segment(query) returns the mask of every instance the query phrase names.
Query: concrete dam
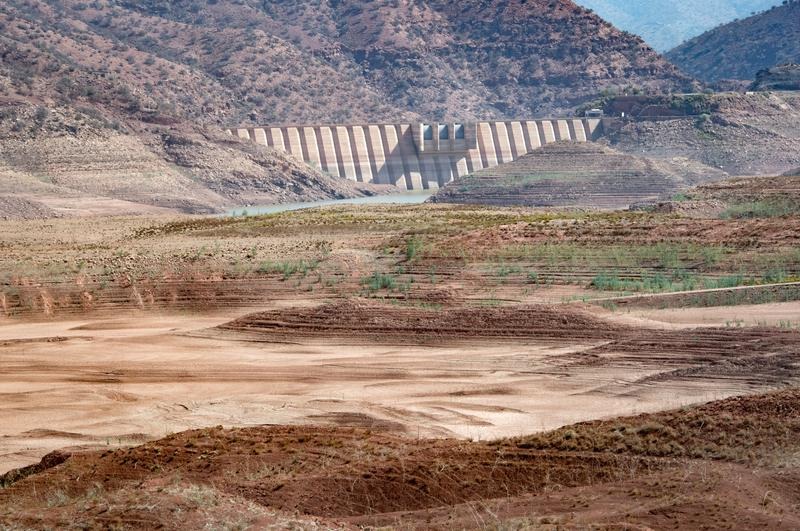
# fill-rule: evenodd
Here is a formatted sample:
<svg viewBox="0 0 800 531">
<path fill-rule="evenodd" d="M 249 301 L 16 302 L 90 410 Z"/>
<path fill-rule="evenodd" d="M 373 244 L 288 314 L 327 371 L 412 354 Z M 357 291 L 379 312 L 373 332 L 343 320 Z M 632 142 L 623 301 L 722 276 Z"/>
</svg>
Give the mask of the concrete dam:
<svg viewBox="0 0 800 531">
<path fill-rule="evenodd" d="M 312 125 L 228 129 L 231 135 L 286 152 L 316 168 L 331 175 L 360 182 L 393 185 L 409 190 L 435 189 L 445 185 L 456 177 L 512 161 L 543 145 L 562 140 L 585 142 L 596 138 L 601 134 L 602 122 L 596 118 L 517 121 L 493 121 L 466 123 L 434 123 L 343 125 Z"/>
</svg>

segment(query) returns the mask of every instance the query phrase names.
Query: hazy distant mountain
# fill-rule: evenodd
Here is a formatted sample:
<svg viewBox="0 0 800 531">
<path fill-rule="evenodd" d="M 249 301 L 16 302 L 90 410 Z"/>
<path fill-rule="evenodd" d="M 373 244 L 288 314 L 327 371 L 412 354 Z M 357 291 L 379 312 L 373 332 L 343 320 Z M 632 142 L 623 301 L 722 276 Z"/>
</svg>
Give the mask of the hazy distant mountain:
<svg viewBox="0 0 800 531">
<path fill-rule="evenodd" d="M 758 72 L 786 63 L 800 63 L 800 0 L 792 0 L 751 17 L 730 23 L 705 33 L 681 45 L 667 54 L 670 59 L 685 71 L 702 80 L 713 81 L 724 79 L 753 80 Z"/>
<path fill-rule="evenodd" d="M 641 36 L 646 42 L 657 50 L 666 51 L 678 45 L 685 40 L 696 36 L 716 26 L 780 4 L 782 0 L 591 0 L 576 0 L 579 4 L 594 10 L 598 14 L 618 27 Z"/>
</svg>

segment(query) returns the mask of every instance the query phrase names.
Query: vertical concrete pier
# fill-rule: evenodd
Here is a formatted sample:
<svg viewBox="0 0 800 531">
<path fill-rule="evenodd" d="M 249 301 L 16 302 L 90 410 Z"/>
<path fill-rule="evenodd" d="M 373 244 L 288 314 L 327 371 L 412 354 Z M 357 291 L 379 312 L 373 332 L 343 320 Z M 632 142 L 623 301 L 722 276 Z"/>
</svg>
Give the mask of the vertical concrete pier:
<svg viewBox="0 0 800 531">
<path fill-rule="evenodd" d="M 444 185 L 456 177 L 512 161 L 543 145 L 561 140 L 584 142 L 595 139 L 601 134 L 601 119 L 572 119 L 456 123 L 370 124 L 356 125 L 310 125 L 275 127 L 237 128 L 227 131 L 232 135 L 286 152 L 331 175 L 355 181 L 394 185 L 406 190 L 434 189 Z"/>
</svg>

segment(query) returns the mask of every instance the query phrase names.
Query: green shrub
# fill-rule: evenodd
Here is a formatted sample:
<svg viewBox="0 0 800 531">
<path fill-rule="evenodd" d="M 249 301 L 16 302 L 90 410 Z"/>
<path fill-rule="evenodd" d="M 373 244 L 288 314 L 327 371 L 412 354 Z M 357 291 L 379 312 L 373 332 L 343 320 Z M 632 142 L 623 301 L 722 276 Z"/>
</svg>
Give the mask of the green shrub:
<svg viewBox="0 0 800 531">
<path fill-rule="evenodd" d="M 407 261 L 411 261 L 417 257 L 422 251 L 424 246 L 423 242 L 417 237 L 412 237 L 407 240 L 406 245 L 406 249 L 405 253 Z"/>
<path fill-rule="evenodd" d="M 373 274 L 362 280 L 362 284 L 367 286 L 370 291 L 377 291 L 383 289 L 395 290 L 397 284 L 396 280 L 393 276 L 379 272 L 373 272 Z"/>
</svg>

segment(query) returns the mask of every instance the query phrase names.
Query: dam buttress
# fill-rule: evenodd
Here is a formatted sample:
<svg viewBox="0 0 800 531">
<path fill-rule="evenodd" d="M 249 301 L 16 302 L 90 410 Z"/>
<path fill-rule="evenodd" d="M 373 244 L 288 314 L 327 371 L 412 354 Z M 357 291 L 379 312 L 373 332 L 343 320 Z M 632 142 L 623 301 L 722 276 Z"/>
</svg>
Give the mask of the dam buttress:
<svg viewBox="0 0 800 531">
<path fill-rule="evenodd" d="M 593 117 L 520 121 L 493 121 L 465 123 L 426 123 L 347 125 L 309 125 L 228 129 L 229 134 L 288 153 L 325 173 L 359 182 L 394 185 L 407 190 L 436 189 L 457 177 L 512 161 L 543 145 L 563 140 L 583 142 L 598 138 L 602 128 L 601 120 Z"/>
</svg>

